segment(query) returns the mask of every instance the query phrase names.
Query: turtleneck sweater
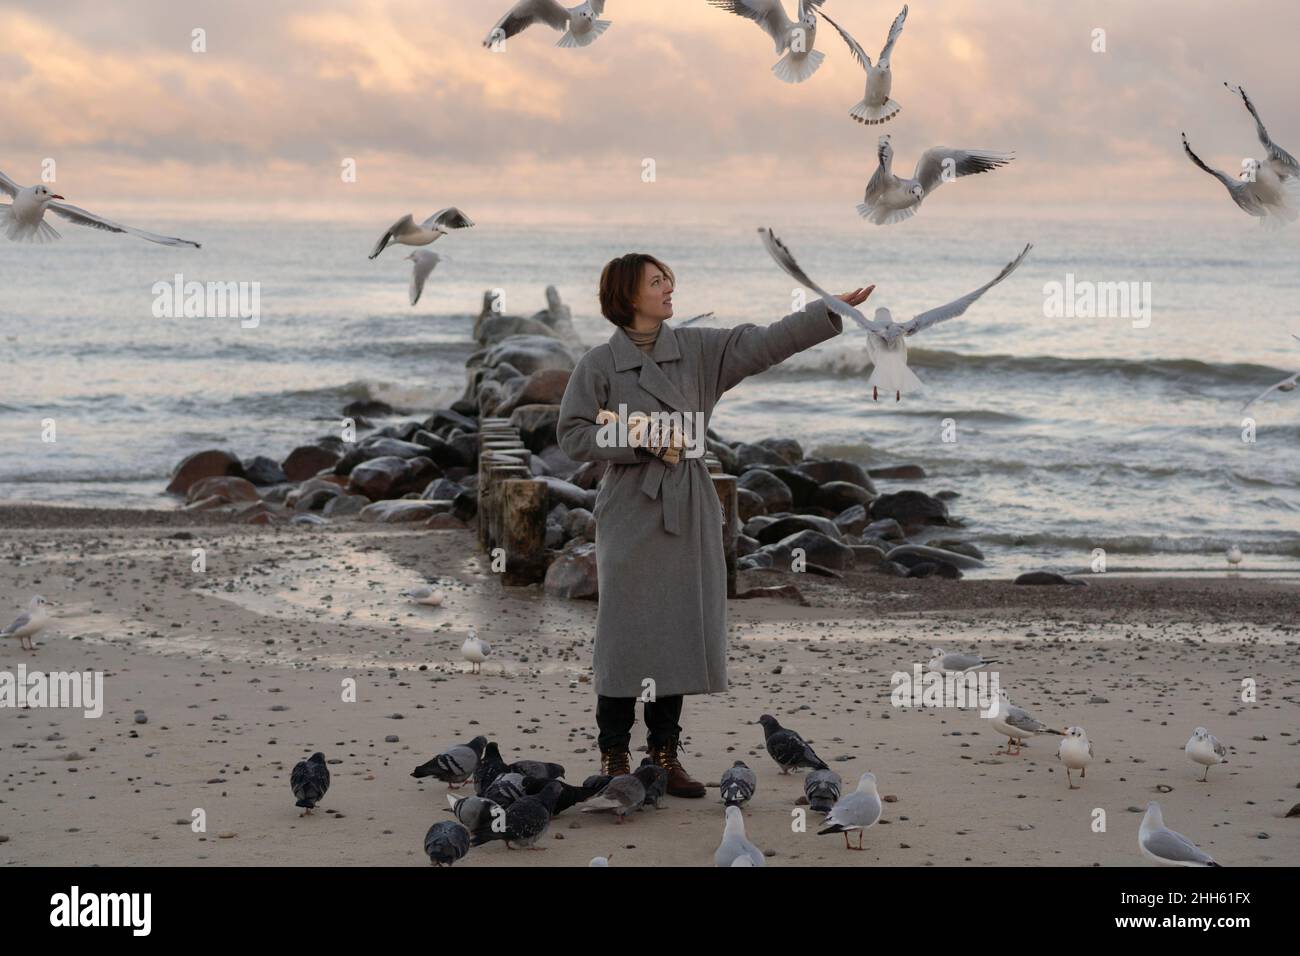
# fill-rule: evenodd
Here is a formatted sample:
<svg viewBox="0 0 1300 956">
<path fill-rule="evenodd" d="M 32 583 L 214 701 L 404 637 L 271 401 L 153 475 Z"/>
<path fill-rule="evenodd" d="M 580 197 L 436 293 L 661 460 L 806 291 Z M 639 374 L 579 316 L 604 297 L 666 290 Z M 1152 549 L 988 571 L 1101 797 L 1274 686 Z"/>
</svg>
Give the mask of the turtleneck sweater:
<svg viewBox="0 0 1300 956">
<path fill-rule="evenodd" d="M 643 351 L 649 353 L 653 348 L 663 324 L 659 324 L 653 331 L 638 331 L 628 326 L 623 327 L 623 330 L 636 346 Z"/>
</svg>

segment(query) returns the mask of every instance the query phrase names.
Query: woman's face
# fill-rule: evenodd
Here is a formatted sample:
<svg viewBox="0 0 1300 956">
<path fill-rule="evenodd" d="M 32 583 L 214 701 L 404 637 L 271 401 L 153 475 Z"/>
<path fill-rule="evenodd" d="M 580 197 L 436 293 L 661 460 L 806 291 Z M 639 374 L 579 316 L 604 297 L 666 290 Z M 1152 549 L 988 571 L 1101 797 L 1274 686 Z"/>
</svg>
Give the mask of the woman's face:
<svg viewBox="0 0 1300 956">
<path fill-rule="evenodd" d="M 673 285 L 667 276 L 653 263 L 646 263 L 634 306 L 635 311 L 643 319 L 662 321 L 671 318 L 673 313 L 672 302 Z"/>
</svg>

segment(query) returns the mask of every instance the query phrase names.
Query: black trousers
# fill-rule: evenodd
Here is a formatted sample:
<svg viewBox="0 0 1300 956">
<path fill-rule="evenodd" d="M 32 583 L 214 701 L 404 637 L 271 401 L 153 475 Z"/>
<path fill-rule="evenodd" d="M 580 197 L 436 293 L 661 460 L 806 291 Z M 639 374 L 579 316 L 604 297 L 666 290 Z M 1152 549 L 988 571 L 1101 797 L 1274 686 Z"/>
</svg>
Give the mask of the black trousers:
<svg viewBox="0 0 1300 956">
<path fill-rule="evenodd" d="M 603 751 L 630 749 L 631 730 L 635 721 L 635 704 L 639 698 L 633 697 L 624 698 L 597 696 L 596 715 L 599 748 Z M 644 703 L 644 717 L 648 730 L 647 742 L 651 747 L 662 746 L 679 736 L 682 730 L 679 724 L 684 702 L 682 695 L 658 698 Z"/>
</svg>

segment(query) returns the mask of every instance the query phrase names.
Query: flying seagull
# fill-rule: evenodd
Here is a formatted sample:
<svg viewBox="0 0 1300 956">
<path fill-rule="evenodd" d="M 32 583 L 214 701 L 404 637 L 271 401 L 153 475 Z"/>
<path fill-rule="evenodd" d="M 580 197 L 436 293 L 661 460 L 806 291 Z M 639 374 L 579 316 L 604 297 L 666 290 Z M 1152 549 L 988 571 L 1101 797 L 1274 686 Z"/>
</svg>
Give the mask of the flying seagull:
<svg viewBox="0 0 1300 956">
<path fill-rule="evenodd" d="M 911 179 L 900 178 L 892 172 L 893 151 L 890 134 L 883 134 L 878 141 L 878 166 L 867 185 L 863 201 L 855 207 L 862 217 L 877 225 L 890 225 L 909 218 L 917 213 L 924 199 L 935 191 L 944 182 L 997 169 L 1011 163 L 1014 158 L 1011 154 L 979 149 L 965 149 L 940 146 L 928 149 L 920 156 Z"/>
<path fill-rule="evenodd" d="M 374 259 L 390 245 L 399 244 L 414 246 L 422 246 L 427 245 L 448 234 L 449 230 L 472 227 L 476 224 L 456 207 L 449 207 L 435 213 L 418 226 L 409 213 L 390 226 L 376 244 L 369 258 Z"/>
<path fill-rule="evenodd" d="M 12 198 L 12 204 L 0 206 L 0 229 L 11 241 L 47 243 L 61 238 L 60 234 L 43 219 L 47 210 L 75 224 L 114 233 L 131 235 L 164 245 L 201 247 L 199 242 L 161 235 L 123 225 L 99 216 L 65 202 L 63 196 L 52 192 L 43 184 L 22 188 L 4 173 L 0 171 L 0 191 Z"/>
<path fill-rule="evenodd" d="M 892 78 L 890 59 L 893 47 L 901 33 L 908 13 L 908 5 L 904 6 L 892 24 L 886 42 L 875 64 L 852 36 L 821 10 L 816 11 L 840 33 L 854 57 L 866 72 L 866 87 L 863 99 L 850 110 L 850 115 L 858 122 L 869 125 L 882 124 L 894 118 L 901 110 L 901 106 L 890 97 Z"/>
<path fill-rule="evenodd" d="M 1243 411 L 1247 408 L 1265 398 L 1275 391 L 1282 392 L 1290 392 L 1295 390 L 1300 382 L 1300 371 L 1289 376 L 1266 390 L 1255 398 L 1245 404 L 1242 409 Z M 1294 335 L 1291 336 L 1300 342 L 1300 336 Z"/>
<path fill-rule="evenodd" d="M 555 29 L 565 31 L 556 46 L 566 48 L 584 47 L 590 45 L 607 30 L 612 21 L 598 19 L 604 12 L 605 0 L 589 0 L 577 6 L 567 9 L 555 0 L 520 0 L 498 21 L 482 44 L 489 48 L 537 23 L 542 23 Z"/>
<path fill-rule="evenodd" d="M 772 68 L 772 72 L 785 83 L 801 83 L 808 79 L 817 71 L 826 55 L 814 48 L 817 29 L 816 11 L 825 0 L 798 0 L 798 20 L 791 20 L 786 13 L 781 0 L 708 0 L 711 5 L 756 22 L 774 41 L 776 54 L 788 51 Z"/>
<path fill-rule="evenodd" d="M 417 250 L 404 258 L 414 263 L 409 289 L 410 302 L 413 307 L 417 304 L 422 294 L 426 281 L 442 258 L 436 253 L 426 250 Z"/>
<path fill-rule="evenodd" d="M 907 346 L 904 338 L 944 321 L 960 316 L 987 291 L 1010 275 L 1020 264 L 1032 248 L 1030 243 L 989 282 L 970 293 L 943 306 L 921 313 L 904 323 L 894 323 L 889 309 L 877 309 L 874 319 L 868 320 L 861 312 L 826 292 L 810 279 L 794 259 L 785 245 L 768 229 L 760 229 L 765 246 L 772 257 L 787 274 L 820 296 L 829 308 L 851 319 L 868 333 L 867 348 L 874 366 L 872 375 L 868 382 L 873 388 L 873 398 L 878 400 L 880 388 L 896 392 L 896 400 L 901 400 L 901 390 L 921 387 L 922 383 L 907 366 Z"/>
</svg>

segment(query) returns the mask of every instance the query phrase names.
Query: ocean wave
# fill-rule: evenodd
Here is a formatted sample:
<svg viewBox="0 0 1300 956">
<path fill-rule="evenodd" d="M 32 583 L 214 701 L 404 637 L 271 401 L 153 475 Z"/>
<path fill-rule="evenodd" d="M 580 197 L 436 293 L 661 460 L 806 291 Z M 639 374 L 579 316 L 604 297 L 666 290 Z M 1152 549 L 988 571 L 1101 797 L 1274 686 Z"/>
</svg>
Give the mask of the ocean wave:
<svg viewBox="0 0 1300 956">
<path fill-rule="evenodd" d="M 1045 548 L 1064 552 L 1073 551 L 1089 555 L 1096 547 L 1115 554 L 1221 554 L 1234 544 L 1240 545 L 1249 553 L 1300 557 L 1300 535 L 1289 538 L 1278 537 L 1274 532 L 1244 530 L 1229 537 L 1214 536 L 1118 535 L 1085 536 L 1048 532 L 1026 533 L 996 533 L 978 536 L 978 543 L 982 546 L 1005 548 Z"/>
</svg>

